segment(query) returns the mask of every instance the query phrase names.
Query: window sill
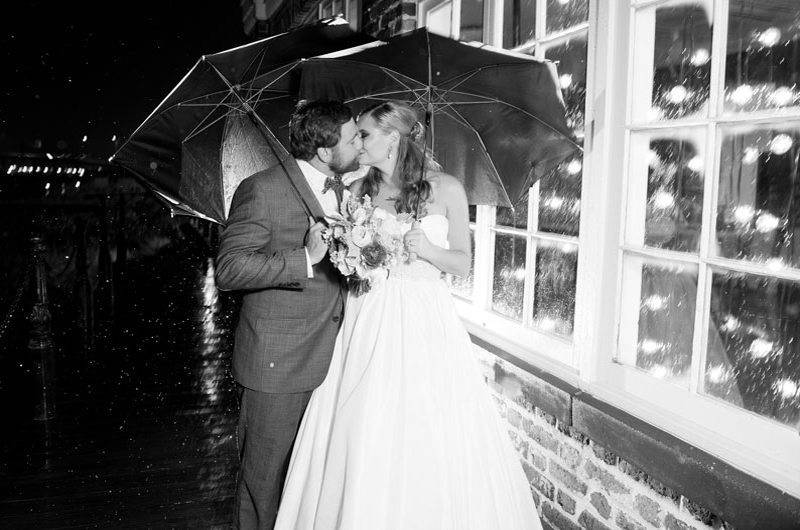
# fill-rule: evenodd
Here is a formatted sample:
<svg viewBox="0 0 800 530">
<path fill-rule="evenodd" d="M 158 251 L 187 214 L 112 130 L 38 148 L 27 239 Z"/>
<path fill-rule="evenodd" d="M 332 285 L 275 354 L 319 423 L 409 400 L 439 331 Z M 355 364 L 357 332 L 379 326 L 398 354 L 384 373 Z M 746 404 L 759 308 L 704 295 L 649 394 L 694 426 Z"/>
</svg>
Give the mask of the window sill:
<svg viewBox="0 0 800 530">
<path fill-rule="evenodd" d="M 494 365 L 496 383 L 502 386 L 504 396 L 529 408 L 535 407 L 555 418 L 563 432 L 576 432 L 641 469 L 654 479 L 708 509 L 735 527 L 750 528 L 794 528 L 800 520 L 800 500 L 704 451 L 578 388 L 576 374 L 547 356 L 541 356 L 508 339 L 466 319 L 465 324 L 470 332 L 474 344 L 503 361 Z M 568 377 L 562 377 L 545 365 L 555 364 Z M 525 374 L 503 368 L 504 362 L 512 365 Z M 535 365 L 525 358 L 536 359 Z"/>
</svg>

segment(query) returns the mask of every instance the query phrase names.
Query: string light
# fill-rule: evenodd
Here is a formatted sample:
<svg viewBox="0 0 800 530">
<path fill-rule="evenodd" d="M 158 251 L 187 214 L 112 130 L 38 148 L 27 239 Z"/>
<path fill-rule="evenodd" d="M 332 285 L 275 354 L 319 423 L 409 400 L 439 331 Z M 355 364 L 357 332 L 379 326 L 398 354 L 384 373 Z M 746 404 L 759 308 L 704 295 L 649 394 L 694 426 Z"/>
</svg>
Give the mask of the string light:
<svg viewBox="0 0 800 530">
<path fill-rule="evenodd" d="M 773 348 L 773 342 L 768 341 L 758 338 L 752 341 L 750 345 L 749 350 L 751 354 L 755 358 L 763 358 L 767 356 L 772 352 Z"/>
<path fill-rule="evenodd" d="M 776 27 L 769 27 L 758 35 L 757 39 L 759 43 L 766 47 L 772 47 L 776 45 L 780 40 L 781 34 L 780 30 Z"/>
<path fill-rule="evenodd" d="M 786 265 L 783 259 L 779 257 L 771 258 L 766 261 L 767 268 L 773 271 L 777 272 L 782 270 L 786 268 Z"/>
<path fill-rule="evenodd" d="M 750 146 L 745 148 L 742 160 L 744 164 L 749 165 L 755 163 L 758 159 L 760 155 L 760 151 L 757 147 Z"/>
<path fill-rule="evenodd" d="M 645 339 L 641 341 L 639 349 L 644 353 L 648 355 L 652 355 L 664 349 L 664 344 L 658 341 L 651 339 Z"/>
<path fill-rule="evenodd" d="M 756 221 L 756 230 L 762 233 L 767 233 L 773 231 L 779 227 L 780 223 L 780 219 L 777 217 L 769 213 L 761 213 L 758 217 Z"/>
<path fill-rule="evenodd" d="M 788 87 L 783 86 L 775 89 L 769 96 L 769 100 L 775 105 L 780 107 L 788 105 L 792 103 L 794 99 L 794 94 L 792 90 Z"/>
<path fill-rule="evenodd" d="M 752 99 L 754 92 L 753 87 L 747 84 L 742 84 L 735 89 L 730 95 L 730 99 L 736 104 L 740 106 L 744 106 Z"/>
<path fill-rule="evenodd" d="M 789 135 L 785 134 L 780 134 L 775 136 L 770 143 L 770 151 L 777 155 L 782 155 L 789 151 L 793 145 L 793 140 Z"/>
<path fill-rule="evenodd" d="M 687 88 L 682 85 L 675 85 L 667 94 L 667 98 L 671 103 L 675 104 L 679 104 L 685 101 L 689 96 L 689 92 Z"/>
<path fill-rule="evenodd" d="M 652 199 L 654 207 L 658 209 L 669 209 L 673 207 L 675 203 L 675 199 L 674 196 L 665 190 L 659 190 L 654 194 Z"/>
<path fill-rule="evenodd" d="M 545 201 L 545 205 L 552 209 L 558 209 L 562 207 L 564 203 L 564 199 L 559 196 L 552 196 Z"/>
<path fill-rule="evenodd" d="M 704 163 L 702 157 L 696 156 L 690 159 L 687 163 L 687 167 L 692 171 L 698 173 L 702 172 L 704 167 Z"/>
<path fill-rule="evenodd" d="M 777 392 L 785 399 L 792 399 L 797 396 L 800 389 L 797 382 L 787 378 L 783 378 L 774 382 L 774 387 Z"/>
<path fill-rule="evenodd" d="M 572 83 L 573 78 L 571 74 L 562 74 L 559 79 L 561 89 L 567 89 Z"/>
<path fill-rule="evenodd" d="M 748 205 L 739 205 L 733 209 L 733 215 L 736 221 L 741 224 L 748 224 L 752 219 L 755 214 L 753 207 Z"/>
<path fill-rule="evenodd" d="M 652 311 L 657 311 L 662 309 L 666 306 L 667 298 L 663 296 L 657 295 L 652 295 L 645 299 L 644 303 L 645 307 L 646 307 Z"/>
<path fill-rule="evenodd" d="M 741 327 L 741 323 L 738 319 L 731 315 L 727 315 L 721 327 L 722 330 L 729 333 L 733 332 L 737 330 Z"/>
<path fill-rule="evenodd" d="M 557 323 L 555 319 L 548 317 L 544 317 L 538 320 L 537 320 L 535 324 L 537 328 L 547 331 L 552 331 L 556 329 Z"/>
<path fill-rule="evenodd" d="M 691 64 L 695 66 L 701 66 L 707 63 L 710 59 L 710 55 L 708 50 L 704 48 L 698 48 L 692 55 L 690 59 Z"/>
<path fill-rule="evenodd" d="M 579 173 L 582 169 L 582 164 L 578 159 L 574 159 L 569 162 L 566 169 L 570 175 L 575 175 Z"/>
<path fill-rule="evenodd" d="M 730 379 L 730 372 L 721 365 L 717 365 L 707 370 L 707 380 L 714 384 L 718 384 L 726 382 Z"/>
</svg>

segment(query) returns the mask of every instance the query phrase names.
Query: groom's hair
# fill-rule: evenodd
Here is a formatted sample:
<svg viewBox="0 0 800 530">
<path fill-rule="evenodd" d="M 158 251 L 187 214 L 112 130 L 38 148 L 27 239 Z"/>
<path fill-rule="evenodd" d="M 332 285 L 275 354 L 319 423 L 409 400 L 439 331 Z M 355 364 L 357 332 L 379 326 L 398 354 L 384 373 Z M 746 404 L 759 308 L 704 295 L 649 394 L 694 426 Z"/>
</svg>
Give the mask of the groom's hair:
<svg viewBox="0 0 800 530">
<path fill-rule="evenodd" d="M 326 100 L 309 101 L 301 100 L 297 105 L 290 119 L 289 125 L 290 131 L 290 151 L 295 158 L 308 161 L 317 154 L 317 148 L 328 147 L 333 147 L 340 141 L 340 127 L 354 117 L 351 110 L 340 101 Z"/>
</svg>

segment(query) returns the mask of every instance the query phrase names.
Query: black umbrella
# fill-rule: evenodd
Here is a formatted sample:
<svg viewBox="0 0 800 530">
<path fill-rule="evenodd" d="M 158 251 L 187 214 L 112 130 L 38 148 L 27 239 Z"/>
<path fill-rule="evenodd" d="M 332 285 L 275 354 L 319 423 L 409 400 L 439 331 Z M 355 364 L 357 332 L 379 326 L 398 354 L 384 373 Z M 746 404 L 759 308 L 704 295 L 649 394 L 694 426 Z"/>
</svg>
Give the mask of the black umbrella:
<svg viewBox="0 0 800 530">
<path fill-rule="evenodd" d="M 169 200 L 174 212 L 205 217 L 222 223 L 226 218 L 230 198 L 241 180 L 249 175 L 286 159 L 287 152 L 270 132 L 262 127 L 252 108 L 264 102 L 271 105 L 270 120 L 275 123 L 287 124 L 296 99 L 298 74 L 295 69 L 298 60 L 356 46 L 371 41 L 369 37 L 353 32 L 342 18 L 334 18 L 226 51 L 202 57 L 180 82 L 112 157 L 115 161 L 138 175 Z M 278 134 L 285 134 L 285 128 L 275 127 Z"/>
<path fill-rule="evenodd" d="M 438 36 L 423 28 L 391 39 L 384 45 L 363 47 L 328 58 L 313 58 L 303 62 L 299 96 L 307 99 L 326 98 L 345 100 L 356 112 L 376 102 L 393 99 L 407 102 L 418 108 L 420 116 L 427 125 L 426 140 L 445 171 L 463 179 L 470 203 L 511 206 L 523 197 L 534 182 L 581 149 L 566 122 L 564 109 L 554 64 L 524 55 Z M 265 106 L 258 113 L 267 114 Z"/>
</svg>

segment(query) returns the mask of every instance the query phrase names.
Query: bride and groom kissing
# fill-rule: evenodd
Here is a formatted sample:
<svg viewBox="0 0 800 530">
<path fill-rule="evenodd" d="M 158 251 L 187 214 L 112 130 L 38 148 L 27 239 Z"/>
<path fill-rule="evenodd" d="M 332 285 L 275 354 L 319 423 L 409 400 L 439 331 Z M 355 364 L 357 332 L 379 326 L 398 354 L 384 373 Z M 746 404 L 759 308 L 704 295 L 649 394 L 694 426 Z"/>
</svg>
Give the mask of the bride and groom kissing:
<svg viewBox="0 0 800 530">
<path fill-rule="evenodd" d="M 300 102 L 290 120 L 290 149 L 296 161 L 259 172 L 242 181 L 234 195 L 217 258 L 217 282 L 220 289 L 245 292 L 234 340 L 233 373 L 241 389 L 238 435 L 240 462 L 235 503 L 237 528 L 317 530 L 504 530 L 541 528 L 527 481 L 504 424 L 480 375 L 468 335 L 456 313 L 443 274 L 467 275 L 471 259 L 467 198 L 461 182 L 444 172 L 426 155 L 415 110 L 402 102 L 388 101 L 370 107 L 354 118 L 348 106 L 336 101 Z M 416 259 L 393 267 L 387 277 L 366 293 L 353 293 L 327 256 L 323 220 L 340 211 L 340 202 L 348 195 L 370 196 L 373 204 L 392 217 L 419 209 L 424 215 L 405 227 L 405 247 Z M 370 165 L 367 175 L 343 189 L 340 175 Z"/>
</svg>

